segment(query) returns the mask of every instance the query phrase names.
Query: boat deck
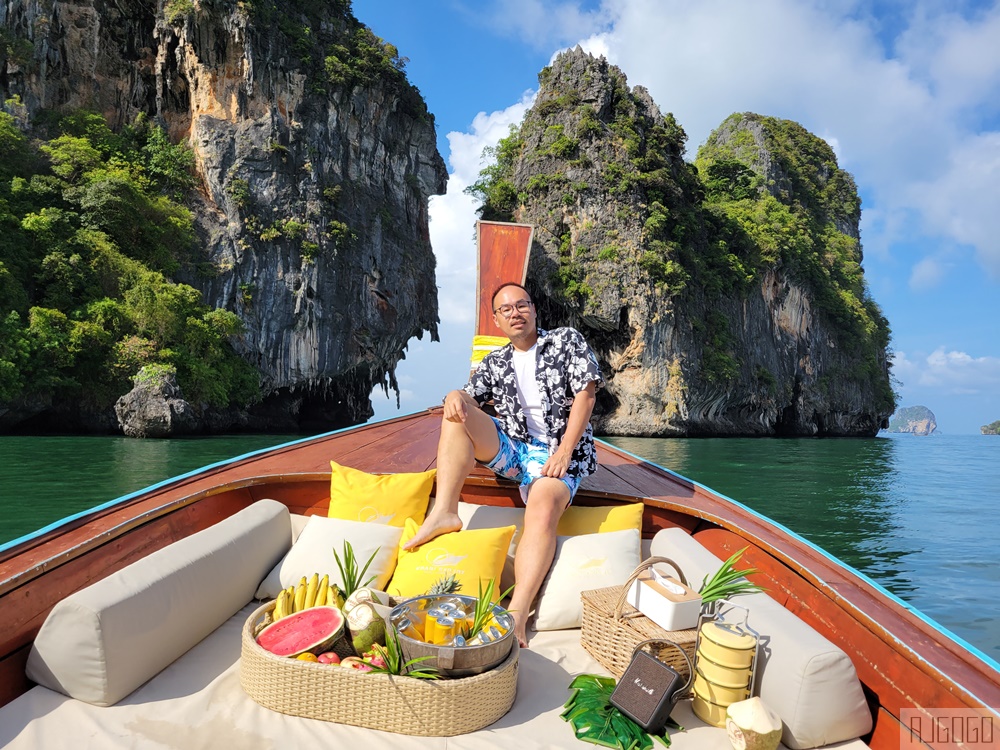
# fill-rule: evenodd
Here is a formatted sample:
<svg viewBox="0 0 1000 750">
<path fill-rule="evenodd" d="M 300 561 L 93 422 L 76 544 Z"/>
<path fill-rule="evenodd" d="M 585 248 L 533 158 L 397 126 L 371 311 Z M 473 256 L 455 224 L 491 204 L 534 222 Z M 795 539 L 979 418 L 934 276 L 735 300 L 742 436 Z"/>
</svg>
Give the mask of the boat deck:
<svg viewBox="0 0 1000 750">
<path fill-rule="evenodd" d="M 599 441 L 600 470 L 584 482 L 576 503 L 587 504 L 645 501 L 643 537 L 650 538 L 661 528 L 680 526 L 721 559 L 749 545 L 741 564 L 762 571 L 755 579 L 776 600 L 835 643 L 851 657 L 877 711 L 872 747 L 898 747 L 900 708 L 918 705 L 945 708 L 1000 706 L 1000 672 L 968 652 L 898 601 L 805 541 L 751 511 L 682 478 Z M 370 472 L 422 471 L 434 467 L 441 409 L 432 410 L 336 433 L 241 458 L 164 484 L 0 554 L 0 597 L 7 619 L 0 635 L 0 706 L 29 689 L 23 669 L 29 645 L 49 610 L 59 599 L 177 539 L 211 525 L 262 497 L 278 497 L 296 514 L 326 513 L 330 460 Z M 462 498 L 479 504 L 516 505 L 520 502 L 512 484 L 499 481 L 481 466 L 470 475 Z"/>
</svg>

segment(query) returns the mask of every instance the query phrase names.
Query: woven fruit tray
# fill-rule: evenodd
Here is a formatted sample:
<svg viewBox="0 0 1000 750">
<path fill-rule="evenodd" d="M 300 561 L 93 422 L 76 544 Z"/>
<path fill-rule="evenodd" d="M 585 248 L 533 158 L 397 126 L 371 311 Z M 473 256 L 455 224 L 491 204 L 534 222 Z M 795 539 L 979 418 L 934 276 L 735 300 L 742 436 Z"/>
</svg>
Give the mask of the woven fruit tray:
<svg viewBox="0 0 1000 750">
<path fill-rule="evenodd" d="M 451 736 L 468 733 L 492 724 L 509 711 L 515 698 L 518 669 L 518 646 L 516 640 L 507 658 L 496 668 L 475 676 L 443 680 L 424 680 L 407 677 L 363 673 L 352 669 L 276 656 L 257 645 L 255 634 L 275 604 L 269 601 L 252 613 L 243 628 L 240 673 L 241 684 L 245 692 L 261 706 L 286 714 L 417 736 Z"/>
</svg>

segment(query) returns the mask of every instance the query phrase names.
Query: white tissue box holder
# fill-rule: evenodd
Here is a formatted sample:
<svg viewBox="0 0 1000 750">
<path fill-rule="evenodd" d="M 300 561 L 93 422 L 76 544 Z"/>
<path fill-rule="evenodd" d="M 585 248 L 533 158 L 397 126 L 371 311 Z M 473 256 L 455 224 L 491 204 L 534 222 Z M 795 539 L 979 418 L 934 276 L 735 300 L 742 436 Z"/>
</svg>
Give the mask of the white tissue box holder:
<svg viewBox="0 0 1000 750">
<path fill-rule="evenodd" d="M 646 570 L 633 582 L 627 595 L 626 601 L 659 626 L 668 631 L 691 629 L 697 626 L 701 610 L 702 598 L 697 592 L 673 578 L 662 576 L 652 570 Z"/>
</svg>

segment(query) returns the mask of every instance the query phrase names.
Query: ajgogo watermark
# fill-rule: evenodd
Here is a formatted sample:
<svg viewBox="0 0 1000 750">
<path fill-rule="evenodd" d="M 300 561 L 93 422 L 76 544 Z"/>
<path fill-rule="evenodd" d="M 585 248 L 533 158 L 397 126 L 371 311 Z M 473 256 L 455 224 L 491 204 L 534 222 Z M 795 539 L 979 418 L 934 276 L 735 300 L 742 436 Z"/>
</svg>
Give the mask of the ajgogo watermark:
<svg viewBox="0 0 1000 750">
<path fill-rule="evenodd" d="M 1000 750 L 1000 737 L 994 731 L 1000 728 L 1000 712 L 993 709 L 953 708 L 902 708 L 900 712 L 901 750 L 926 750 L 928 745 L 936 750 Z"/>
</svg>

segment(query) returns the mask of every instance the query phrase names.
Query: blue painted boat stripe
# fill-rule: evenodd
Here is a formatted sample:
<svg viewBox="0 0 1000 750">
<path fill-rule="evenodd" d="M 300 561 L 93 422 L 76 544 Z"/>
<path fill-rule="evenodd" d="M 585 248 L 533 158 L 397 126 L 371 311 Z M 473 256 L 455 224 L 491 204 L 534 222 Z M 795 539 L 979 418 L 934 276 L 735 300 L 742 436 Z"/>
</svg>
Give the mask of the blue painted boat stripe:
<svg viewBox="0 0 1000 750">
<path fill-rule="evenodd" d="M 962 647 L 994 669 L 1000 671 L 1000 663 L 982 651 L 922 612 L 911 604 L 905 601 L 860 571 L 840 560 L 822 548 L 780 523 L 768 517 L 748 506 L 702 484 L 618 446 L 599 440 L 613 450 L 623 453 L 663 471 L 668 474 L 725 500 L 766 522 L 807 546 L 837 565 L 849 571 L 919 619 Z"/>
</svg>

